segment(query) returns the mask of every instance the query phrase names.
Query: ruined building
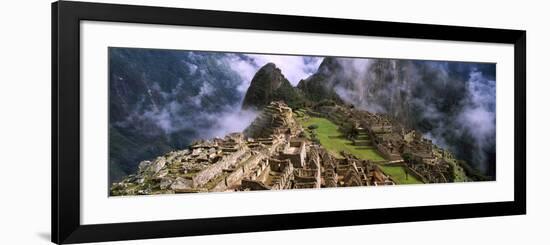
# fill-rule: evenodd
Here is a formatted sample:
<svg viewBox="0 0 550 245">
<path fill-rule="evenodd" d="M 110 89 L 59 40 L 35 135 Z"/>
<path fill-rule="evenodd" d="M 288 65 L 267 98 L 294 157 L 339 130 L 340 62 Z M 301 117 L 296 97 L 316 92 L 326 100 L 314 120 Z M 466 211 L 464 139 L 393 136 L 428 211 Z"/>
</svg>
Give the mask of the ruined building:
<svg viewBox="0 0 550 245">
<path fill-rule="evenodd" d="M 188 149 L 170 152 L 153 160 L 140 162 L 138 173 L 129 176 L 117 183 L 113 184 L 110 190 L 111 195 L 122 195 L 207 192 L 236 191 L 269 190 L 378 185 L 395 184 L 391 179 L 370 162 L 347 155 L 343 158 L 336 158 L 330 154 L 321 146 L 299 136 L 303 130 L 294 117 L 292 110 L 282 102 L 271 102 L 243 133 L 232 133 L 224 137 L 198 141 L 192 144 Z"/>
</svg>

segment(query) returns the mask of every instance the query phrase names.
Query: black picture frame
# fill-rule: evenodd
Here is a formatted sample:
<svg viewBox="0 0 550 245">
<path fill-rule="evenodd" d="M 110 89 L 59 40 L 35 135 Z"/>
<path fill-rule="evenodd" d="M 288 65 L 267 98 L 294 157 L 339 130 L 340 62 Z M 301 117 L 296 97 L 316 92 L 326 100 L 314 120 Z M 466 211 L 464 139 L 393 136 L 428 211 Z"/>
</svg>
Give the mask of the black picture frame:
<svg viewBox="0 0 550 245">
<path fill-rule="evenodd" d="M 62 1 L 52 4 L 52 146 L 51 173 L 52 177 L 51 218 L 52 242 L 59 244 L 170 237 L 310 228 L 435 220 L 526 214 L 526 31 L 513 30 L 374 21 L 279 15 L 216 11 L 94 3 Z M 80 22 L 84 20 L 171 25 L 314 33 L 425 39 L 514 44 L 514 83 L 515 115 L 514 146 L 515 150 L 514 169 L 514 201 L 500 202 L 375 209 L 231 217 L 87 225 L 80 224 L 80 32 Z"/>
</svg>

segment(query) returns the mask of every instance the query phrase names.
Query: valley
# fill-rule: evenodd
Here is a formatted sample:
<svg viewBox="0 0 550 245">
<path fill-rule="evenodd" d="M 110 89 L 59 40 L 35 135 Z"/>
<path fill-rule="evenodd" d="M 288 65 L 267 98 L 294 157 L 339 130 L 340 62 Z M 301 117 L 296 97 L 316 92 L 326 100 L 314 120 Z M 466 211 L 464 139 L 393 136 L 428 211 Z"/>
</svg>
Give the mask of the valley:
<svg viewBox="0 0 550 245">
<path fill-rule="evenodd" d="M 137 170 L 120 169 L 119 165 L 109 165 L 117 176 L 108 191 L 111 196 L 214 192 L 227 192 L 294 189 L 441 183 L 480 181 L 491 180 L 491 176 L 482 173 L 468 162 L 455 155 L 447 145 L 434 142 L 430 124 L 423 121 L 418 122 L 403 96 L 392 99 L 390 105 L 397 107 L 389 113 L 371 104 L 374 95 L 350 99 L 349 94 L 341 94 L 342 85 L 352 89 L 355 85 L 347 80 L 358 78 L 342 74 L 346 64 L 333 58 L 325 58 L 315 73 L 293 86 L 276 64 L 268 62 L 257 70 L 243 96 L 242 102 L 238 102 L 238 93 L 226 84 L 224 88 L 226 92 L 231 91 L 231 109 L 223 109 L 224 113 L 216 112 L 225 107 L 216 98 L 224 95 L 198 83 L 199 92 L 203 97 L 189 100 L 183 89 L 172 95 L 165 95 L 159 100 L 150 92 L 151 104 L 158 115 L 145 111 L 149 119 L 142 126 L 129 128 L 125 126 L 129 121 L 114 125 L 117 134 L 115 148 L 117 154 L 127 154 L 134 148 L 147 148 L 148 155 L 136 155 L 132 158 L 141 157 L 140 161 L 133 163 Z M 160 126 L 169 137 L 152 134 L 139 136 L 140 142 L 127 138 L 142 127 L 155 129 L 149 123 L 159 123 L 153 120 L 164 120 Z M 169 96 L 178 96 L 177 101 L 190 101 L 189 108 L 175 107 Z M 210 84 L 221 76 L 236 80 L 219 69 L 221 75 L 211 76 L 204 72 L 201 76 L 209 79 Z M 396 64 L 381 61 L 370 69 L 392 69 Z M 396 79 L 404 74 L 397 72 L 392 75 L 382 72 L 378 80 Z M 230 131 L 219 127 L 231 126 L 226 122 L 243 124 L 242 130 Z M 168 103 L 174 111 L 164 115 L 162 103 Z M 125 100 L 118 98 L 123 105 L 120 110 L 132 105 Z M 170 119 L 174 113 L 189 113 L 176 116 L 177 120 Z M 473 141 L 467 141 L 464 147 L 473 147 Z M 231 122 L 224 118 L 231 114 Z M 388 99 L 380 97 L 379 103 Z M 249 120 L 243 115 L 253 115 Z M 123 177 L 122 171 L 130 173 Z"/>
</svg>

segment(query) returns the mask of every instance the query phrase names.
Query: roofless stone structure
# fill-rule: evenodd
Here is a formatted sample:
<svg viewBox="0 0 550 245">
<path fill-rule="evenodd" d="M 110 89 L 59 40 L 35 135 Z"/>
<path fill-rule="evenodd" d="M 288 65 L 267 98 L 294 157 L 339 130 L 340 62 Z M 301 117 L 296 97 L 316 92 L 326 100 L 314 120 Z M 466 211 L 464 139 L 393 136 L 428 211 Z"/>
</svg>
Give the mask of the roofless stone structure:
<svg viewBox="0 0 550 245">
<path fill-rule="evenodd" d="M 155 194 L 234 191 L 271 190 L 353 186 L 382 185 L 395 184 L 390 178 L 368 161 L 358 159 L 349 155 L 344 158 L 337 158 L 328 153 L 324 148 L 300 136 L 303 130 L 294 117 L 292 109 L 282 102 L 271 102 L 243 133 L 231 133 L 222 138 L 197 141 L 187 149 L 170 152 L 153 160 L 140 162 L 138 173 L 129 176 L 117 183 L 113 184 L 110 191 L 112 195 L 140 195 Z"/>
</svg>

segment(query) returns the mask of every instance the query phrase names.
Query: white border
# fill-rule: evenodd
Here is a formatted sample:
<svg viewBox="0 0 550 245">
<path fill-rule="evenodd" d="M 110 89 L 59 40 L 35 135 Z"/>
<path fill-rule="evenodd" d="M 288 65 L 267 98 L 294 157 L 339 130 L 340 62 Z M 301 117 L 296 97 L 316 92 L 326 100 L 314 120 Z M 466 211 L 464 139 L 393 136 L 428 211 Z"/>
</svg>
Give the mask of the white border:
<svg viewBox="0 0 550 245">
<path fill-rule="evenodd" d="M 321 211 L 362 209 L 503 201 L 513 201 L 514 143 L 513 133 L 514 129 L 513 45 L 460 42 L 314 34 L 171 26 L 98 22 L 84 21 L 81 26 L 81 224 L 89 224 L 165 220 Z M 107 198 L 108 181 L 107 146 L 107 108 L 108 104 L 107 91 L 107 46 L 246 52 L 285 54 L 297 54 L 416 59 L 491 62 L 497 63 L 497 181 L 489 182 L 446 184 L 410 185 L 387 187 L 339 188 L 335 189 L 221 193 L 121 197 Z"/>
</svg>

